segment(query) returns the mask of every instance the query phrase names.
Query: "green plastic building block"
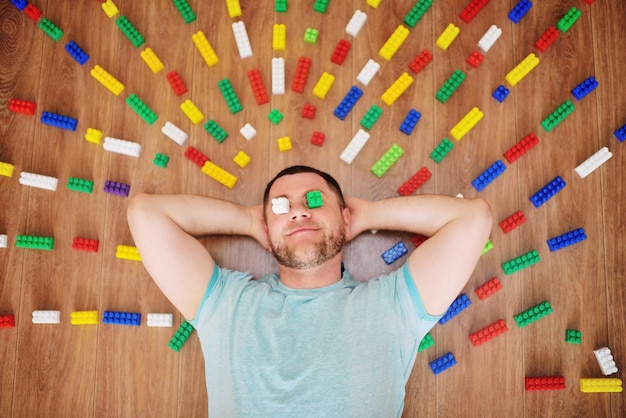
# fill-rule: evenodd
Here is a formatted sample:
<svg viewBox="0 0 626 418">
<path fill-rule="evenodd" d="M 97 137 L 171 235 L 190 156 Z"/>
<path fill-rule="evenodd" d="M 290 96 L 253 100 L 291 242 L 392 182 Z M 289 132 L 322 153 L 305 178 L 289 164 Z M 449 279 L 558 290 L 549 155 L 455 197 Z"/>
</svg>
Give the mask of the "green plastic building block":
<svg viewBox="0 0 626 418">
<path fill-rule="evenodd" d="M 187 321 L 183 321 L 183 322 L 172 338 L 168 344 L 170 348 L 177 352 L 179 352 L 190 336 L 194 330 L 193 326 Z"/>
<path fill-rule="evenodd" d="M 432 6 L 433 0 L 418 0 L 414 6 L 407 14 L 404 19 L 404 23 L 411 28 L 414 28 L 415 26 L 429 8 Z"/>
<path fill-rule="evenodd" d="M 576 344 L 581 344 L 582 340 L 582 332 L 578 330 L 574 330 L 568 329 L 566 331 L 565 340 L 567 343 Z"/>
<path fill-rule="evenodd" d="M 160 166 L 158 167 L 166 168 L 169 161 L 169 157 L 166 155 L 159 153 L 158 152 L 155 156 L 154 161 L 153 161 L 155 165 Z"/>
<path fill-rule="evenodd" d="M 574 111 L 575 107 L 573 103 L 569 100 L 567 100 L 562 104 L 545 119 L 541 123 L 542 127 L 548 132 L 552 131 L 555 127 L 559 125 L 566 117 Z"/>
<path fill-rule="evenodd" d="M 581 15 L 581 11 L 574 6 L 557 22 L 557 27 L 560 31 L 564 33 L 568 31 L 575 22 L 579 19 Z"/>
<path fill-rule="evenodd" d="M 54 24 L 51 21 L 44 17 L 39 23 L 38 26 L 48 35 L 57 42 L 64 35 L 63 31 Z"/>
<path fill-rule="evenodd" d="M 123 15 L 116 19 L 116 24 L 131 42 L 136 48 L 137 48 L 144 44 L 145 40 L 144 38 L 126 17 Z"/>
<path fill-rule="evenodd" d="M 304 36 L 304 41 L 307 43 L 312 44 L 316 44 L 318 38 L 319 32 L 317 29 L 310 28 L 306 28 Z"/>
<path fill-rule="evenodd" d="M 315 190 L 317 191 L 313 191 L 307 192 L 306 196 L 307 202 L 308 207 L 312 209 L 315 208 L 321 207 L 323 204 L 321 193 L 319 190 Z"/>
<path fill-rule="evenodd" d="M 325 13 L 329 3 L 329 0 L 316 0 L 314 4 L 314 11 L 321 13 Z"/>
<path fill-rule="evenodd" d="M 397 144 L 393 144 L 387 152 L 371 167 L 371 171 L 380 179 L 398 159 L 404 154 L 404 150 L 399 146 Z"/>
<path fill-rule="evenodd" d="M 241 103 L 233 89 L 231 84 L 228 79 L 224 79 L 218 82 L 218 86 L 232 114 L 235 114 L 243 110 L 242 104 Z"/>
<path fill-rule="evenodd" d="M 483 255 L 488 252 L 492 249 L 493 249 L 493 244 L 488 238 L 488 240 L 483 249 L 481 253 L 481 255 Z"/>
<path fill-rule="evenodd" d="M 457 69 L 444 84 L 436 94 L 435 96 L 443 105 L 450 97 L 458 88 L 462 84 L 466 77 L 465 73 Z"/>
<path fill-rule="evenodd" d="M 228 137 L 228 133 L 213 120 L 209 120 L 204 126 L 204 129 L 220 143 L 221 143 Z"/>
<path fill-rule="evenodd" d="M 196 16 L 195 14 L 186 0 L 173 0 L 176 7 L 180 13 L 186 23 L 188 24 L 196 20 Z"/>
<path fill-rule="evenodd" d="M 515 321 L 520 328 L 530 324 L 544 317 L 553 312 L 553 309 L 548 301 L 544 301 L 514 316 Z"/>
<path fill-rule="evenodd" d="M 523 269 L 539 262 L 540 260 L 539 254 L 536 250 L 532 250 L 525 254 L 519 256 L 502 264 L 502 267 L 506 275 L 508 275 Z"/>
<path fill-rule="evenodd" d="M 33 236 L 25 235 L 18 235 L 16 239 L 16 247 L 21 248 L 33 249 L 42 250 L 54 250 L 54 238 L 50 237 Z"/>
<path fill-rule="evenodd" d="M 431 151 L 430 158 L 433 159 L 436 163 L 440 163 L 447 155 L 455 145 L 447 138 L 444 138 L 432 152 Z"/>
<path fill-rule="evenodd" d="M 361 126 L 370 131 L 372 127 L 378 120 L 383 112 L 382 108 L 374 104 L 370 108 L 361 120 L 360 123 Z"/>
<path fill-rule="evenodd" d="M 423 338 L 418 347 L 418 352 L 420 352 L 434 345 L 435 343 L 429 331 Z"/>
<path fill-rule="evenodd" d="M 275 125 L 277 125 L 282 121 L 283 117 L 282 113 L 279 111 L 275 109 L 273 109 L 268 115 L 268 119 Z"/>
<path fill-rule="evenodd" d="M 288 0 L 275 0 L 275 11 L 281 13 L 286 13 L 288 8 Z"/>
<path fill-rule="evenodd" d="M 89 180 L 71 177 L 68 177 L 67 189 L 80 192 L 92 194 L 93 190 L 94 182 Z"/>
<path fill-rule="evenodd" d="M 126 103 L 147 123 L 151 126 L 158 118 L 158 116 L 142 101 L 134 94 L 132 94 L 126 99 Z"/>
</svg>

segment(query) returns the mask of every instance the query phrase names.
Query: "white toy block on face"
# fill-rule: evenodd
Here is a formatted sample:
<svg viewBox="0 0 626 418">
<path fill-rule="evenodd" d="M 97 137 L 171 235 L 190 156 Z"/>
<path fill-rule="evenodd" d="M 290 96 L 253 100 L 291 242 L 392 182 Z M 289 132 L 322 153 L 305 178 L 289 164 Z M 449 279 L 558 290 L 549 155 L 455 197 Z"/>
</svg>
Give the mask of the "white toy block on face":
<svg viewBox="0 0 626 418">
<path fill-rule="evenodd" d="M 582 163 L 575 168 L 576 173 L 581 177 L 579 178 L 584 178 L 603 164 L 611 158 L 613 154 L 609 150 L 607 147 L 603 147 Z"/>
<path fill-rule="evenodd" d="M 253 55 L 249 39 L 245 25 L 243 21 L 242 21 L 232 23 L 232 28 L 233 32 L 239 52 L 241 58 L 243 59 L 249 57 Z"/>
<path fill-rule="evenodd" d="M 356 10 L 353 15 L 351 19 L 347 25 L 345 29 L 346 33 L 354 37 L 356 37 L 363 26 L 367 19 L 367 15 L 360 10 Z"/>
<path fill-rule="evenodd" d="M 350 165 L 354 159 L 370 138 L 370 134 L 362 129 L 359 130 L 352 139 L 351 141 L 340 155 L 340 159 Z"/>
<path fill-rule="evenodd" d="M 36 310 L 38 311 L 33 311 L 32 316 L 32 324 L 60 324 L 60 311 L 56 310 Z"/>
<path fill-rule="evenodd" d="M 147 318 L 147 327 L 173 327 L 173 314 L 159 313 L 148 313 Z"/>
<path fill-rule="evenodd" d="M 272 212 L 275 214 L 284 214 L 288 213 L 290 208 L 290 204 L 288 199 L 284 197 L 278 197 L 280 198 L 276 198 L 272 199 Z"/>
<path fill-rule="evenodd" d="M 247 140 L 249 141 L 256 135 L 256 131 L 254 127 L 249 123 L 245 124 L 240 130 L 241 135 Z"/>
<path fill-rule="evenodd" d="M 188 139 L 188 135 L 183 131 L 172 123 L 168 121 L 161 130 L 162 133 L 178 144 L 182 146 L 187 139 Z"/>
<path fill-rule="evenodd" d="M 492 25 L 479 41 L 478 45 L 484 52 L 488 52 L 489 50 L 495 43 L 502 34 L 502 30 L 495 25 Z"/>
<path fill-rule="evenodd" d="M 380 68 L 380 64 L 379 64 L 372 59 L 370 59 L 363 68 L 357 76 L 357 80 L 364 85 L 367 86 L 376 74 Z"/>
<path fill-rule="evenodd" d="M 19 183 L 23 185 L 29 186 L 52 191 L 56 191 L 58 183 L 58 179 L 56 178 L 42 175 L 26 172 L 21 172 L 20 175 Z"/>
<path fill-rule="evenodd" d="M 280 57 L 278 58 L 272 58 L 272 94 L 278 95 L 285 94 L 285 67 L 284 58 Z"/>
<path fill-rule="evenodd" d="M 115 138 L 106 137 L 103 146 L 105 150 L 116 153 L 134 157 L 138 158 L 142 149 L 140 144 Z"/>
<path fill-rule="evenodd" d="M 608 376 L 612 374 L 617 373 L 618 369 L 617 370 L 616 364 L 611 353 L 611 351 L 608 347 L 604 347 L 593 351 L 599 364 L 603 374 Z"/>
<path fill-rule="evenodd" d="M 7 246 L 8 238 L 6 234 L 0 234 L 0 248 L 7 248 Z"/>
</svg>

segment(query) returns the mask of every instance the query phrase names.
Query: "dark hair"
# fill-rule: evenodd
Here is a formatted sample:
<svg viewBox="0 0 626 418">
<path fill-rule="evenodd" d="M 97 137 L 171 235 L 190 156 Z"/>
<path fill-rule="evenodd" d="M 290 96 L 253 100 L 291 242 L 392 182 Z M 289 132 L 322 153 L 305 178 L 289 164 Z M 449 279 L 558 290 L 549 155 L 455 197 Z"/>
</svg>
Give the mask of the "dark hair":
<svg viewBox="0 0 626 418">
<path fill-rule="evenodd" d="M 327 173 L 311 167 L 302 165 L 295 165 L 284 169 L 277 174 L 267 185 L 264 192 L 263 201 L 264 208 L 265 206 L 266 208 L 269 200 L 269 193 L 272 186 L 276 180 L 283 176 L 304 173 L 313 173 L 318 175 L 324 179 L 328 185 L 336 194 L 341 208 L 345 208 L 345 202 L 343 194 L 337 181 L 332 176 Z"/>
</svg>

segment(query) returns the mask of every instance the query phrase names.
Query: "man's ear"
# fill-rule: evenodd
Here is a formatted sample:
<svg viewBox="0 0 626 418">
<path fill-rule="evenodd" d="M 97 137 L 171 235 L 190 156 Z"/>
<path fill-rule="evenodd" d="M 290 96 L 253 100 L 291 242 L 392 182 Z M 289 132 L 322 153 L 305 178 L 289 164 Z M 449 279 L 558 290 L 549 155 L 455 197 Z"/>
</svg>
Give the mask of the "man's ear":
<svg viewBox="0 0 626 418">
<path fill-rule="evenodd" d="M 342 210 L 342 214 L 346 228 L 349 228 L 351 223 L 351 212 L 349 208 L 347 207 L 346 207 Z"/>
</svg>

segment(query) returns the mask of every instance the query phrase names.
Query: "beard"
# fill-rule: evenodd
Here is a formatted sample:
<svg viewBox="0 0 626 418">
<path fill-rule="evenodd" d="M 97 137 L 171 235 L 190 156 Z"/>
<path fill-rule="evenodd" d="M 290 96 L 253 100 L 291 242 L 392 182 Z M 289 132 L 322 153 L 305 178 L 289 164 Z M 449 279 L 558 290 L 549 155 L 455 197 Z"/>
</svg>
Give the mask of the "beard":
<svg viewBox="0 0 626 418">
<path fill-rule="evenodd" d="M 320 242 L 316 243 L 314 249 L 310 250 L 309 246 L 300 247 L 283 243 L 276 243 L 270 240 L 270 247 L 275 258 L 280 265 L 294 269 L 307 269 L 319 266 L 331 259 L 341 252 L 345 244 L 345 227 L 342 226 L 337 234 L 329 236 L 325 234 Z"/>
</svg>

